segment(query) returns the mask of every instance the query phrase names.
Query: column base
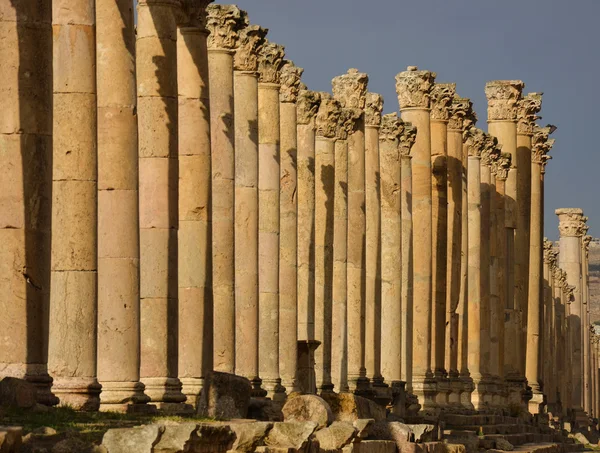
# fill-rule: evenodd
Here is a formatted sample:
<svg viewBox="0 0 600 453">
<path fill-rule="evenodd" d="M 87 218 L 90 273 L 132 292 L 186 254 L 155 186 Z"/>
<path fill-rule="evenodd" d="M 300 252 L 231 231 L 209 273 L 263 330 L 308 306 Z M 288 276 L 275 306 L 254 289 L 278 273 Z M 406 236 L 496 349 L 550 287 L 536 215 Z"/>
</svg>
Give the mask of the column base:
<svg viewBox="0 0 600 453">
<path fill-rule="evenodd" d="M 421 411 L 422 415 L 438 415 L 440 410 L 436 402 L 437 387 L 437 383 L 435 379 L 431 377 L 422 377 L 413 379 L 413 391 L 421 405 Z"/>
<path fill-rule="evenodd" d="M 462 407 L 464 412 L 471 413 L 475 411 L 475 408 L 472 401 L 472 394 L 475 389 L 474 383 L 472 378 L 468 375 L 462 375 L 459 379 L 462 385 L 462 391 L 460 395 L 460 403 Z"/>
<path fill-rule="evenodd" d="M 263 378 L 262 383 L 263 387 L 266 392 L 266 397 L 271 399 L 272 401 L 279 402 L 285 401 L 287 397 L 286 393 L 286 389 L 281 385 L 281 381 L 279 378 L 275 379 Z"/>
<path fill-rule="evenodd" d="M 406 388 L 406 383 L 403 381 L 392 381 L 390 388 L 392 398 L 391 403 L 391 413 L 392 413 L 400 417 L 405 417 L 407 409 L 406 404 L 407 399 Z"/>
<path fill-rule="evenodd" d="M 55 378 L 53 384 L 52 390 L 54 394 L 59 400 L 59 406 L 68 406 L 79 411 L 95 411 L 99 410 L 100 404 L 100 394 L 102 387 L 98 382 L 96 378 L 89 377 L 85 378 Z"/>
<path fill-rule="evenodd" d="M 493 396 L 492 404 L 495 408 L 503 413 L 507 412 L 507 400 L 508 394 L 505 382 L 501 377 L 495 376 L 495 386 L 496 390 Z M 504 414 L 508 416 L 508 413 Z"/>
<path fill-rule="evenodd" d="M 267 392 L 262 388 L 262 381 L 259 377 L 255 377 L 251 379 L 252 390 L 251 391 L 251 397 L 256 398 L 263 398 L 267 396 Z"/>
<path fill-rule="evenodd" d="M 448 395 L 448 412 L 457 413 L 462 413 L 463 407 L 461 404 L 461 395 L 463 391 L 463 384 L 458 376 L 452 376 L 448 379 L 449 383 L 450 391 Z"/>
<path fill-rule="evenodd" d="M 180 378 L 182 386 L 181 392 L 185 395 L 186 399 L 186 403 L 197 409 L 201 391 L 204 385 L 204 378 Z"/>
<path fill-rule="evenodd" d="M 441 411 L 447 411 L 450 406 L 449 402 L 449 398 L 451 391 L 451 386 L 450 381 L 448 377 L 444 375 L 440 375 L 436 377 L 437 384 L 437 388 L 436 403 Z"/>
<path fill-rule="evenodd" d="M 349 392 L 361 396 L 368 398 L 372 398 L 374 394 L 370 384 L 370 380 L 363 376 L 348 376 L 348 382 Z"/>
<path fill-rule="evenodd" d="M 546 403 L 545 399 L 545 395 L 543 394 L 539 385 L 533 384 L 531 387 L 532 396 L 528 403 L 528 409 L 530 414 L 535 415 L 545 413 Z"/>
<path fill-rule="evenodd" d="M 47 372 L 44 365 L 43 369 L 38 372 L 32 371 L 28 371 L 24 379 L 34 385 L 37 391 L 36 396 L 37 403 L 48 406 L 54 406 L 59 404 L 59 399 L 53 394 L 51 389 L 53 384 L 53 380 Z"/>
<path fill-rule="evenodd" d="M 507 388 L 507 404 L 509 408 L 511 416 L 516 417 L 528 412 L 526 403 L 527 383 L 524 377 L 518 376 L 513 376 L 505 378 L 505 384 Z"/>
<path fill-rule="evenodd" d="M 178 404 L 186 401 L 186 396 L 181 392 L 182 388 L 182 384 L 180 380 L 176 378 L 164 377 L 149 377 L 141 379 L 144 385 L 145 385 L 146 393 L 150 398 L 151 402 L 155 404 L 160 410 L 163 403 L 171 404 L 172 403 Z"/>
<path fill-rule="evenodd" d="M 578 430 L 587 429 L 589 426 L 589 418 L 583 408 L 579 407 L 571 410 L 569 416 L 571 424 L 571 428 L 572 432 Z"/>
</svg>

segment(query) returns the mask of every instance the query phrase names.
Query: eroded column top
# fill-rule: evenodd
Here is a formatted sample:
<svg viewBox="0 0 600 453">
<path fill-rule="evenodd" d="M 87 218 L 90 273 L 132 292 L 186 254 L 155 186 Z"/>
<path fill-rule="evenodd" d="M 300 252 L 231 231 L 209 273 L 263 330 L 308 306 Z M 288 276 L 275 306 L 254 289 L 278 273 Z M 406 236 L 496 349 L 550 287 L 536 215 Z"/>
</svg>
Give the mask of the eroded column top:
<svg viewBox="0 0 600 453">
<path fill-rule="evenodd" d="M 509 171 L 511 167 L 512 155 L 509 153 L 503 153 L 501 152 L 499 157 L 493 162 L 492 167 L 492 172 L 495 176 L 497 180 L 505 181 L 507 180 Z"/>
<path fill-rule="evenodd" d="M 399 147 L 400 155 L 404 157 L 412 157 L 411 152 L 412 148 L 415 143 L 417 134 L 417 127 L 411 123 L 402 121 L 403 125 L 403 129 L 400 135 L 399 142 Z"/>
<path fill-rule="evenodd" d="M 234 5 L 211 4 L 206 8 L 207 14 L 206 23 L 206 27 L 210 34 L 207 41 L 207 46 L 209 50 L 225 50 L 232 51 L 236 48 L 239 38 L 239 32 L 249 24 L 247 13 Z"/>
<path fill-rule="evenodd" d="M 434 84 L 431 90 L 430 97 L 431 119 L 440 121 L 449 122 L 451 109 L 456 95 L 456 83 L 434 83 Z"/>
<path fill-rule="evenodd" d="M 543 93 L 530 93 L 517 102 L 517 134 L 532 136 L 536 125 L 535 122 L 542 118 L 537 115 L 541 110 L 542 106 L 542 99 Z"/>
<path fill-rule="evenodd" d="M 234 57 L 234 69 L 237 71 L 256 72 L 258 68 L 258 52 L 265 42 L 268 31 L 268 29 L 255 25 L 250 25 L 240 30 L 238 35 L 237 48 Z"/>
<path fill-rule="evenodd" d="M 488 121 L 517 121 L 517 106 L 522 94 L 524 83 L 519 80 L 500 80 L 498 81 L 491 81 L 486 83 L 485 90 L 486 97 L 488 101 Z"/>
<path fill-rule="evenodd" d="M 485 148 L 488 144 L 488 140 L 487 135 L 484 131 L 480 129 L 475 127 L 471 127 L 463 132 L 463 139 L 468 151 L 468 156 L 471 157 L 481 158 L 481 155 Z"/>
<path fill-rule="evenodd" d="M 178 24 L 181 28 L 193 28 L 202 30 L 206 32 L 207 18 L 207 6 L 215 0 L 181 0 L 181 5 L 176 16 Z"/>
<path fill-rule="evenodd" d="M 392 113 L 383 115 L 379 134 L 379 141 L 399 141 L 404 129 L 404 123 L 400 119 L 396 113 Z"/>
<path fill-rule="evenodd" d="M 382 120 L 382 113 L 384 104 L 384 100 L 382 95 L 376 93 L 368 92 L 366 96 L 365 117 L 365 125 L 371 127 L 380 127 Z"/>
<path fill-rule="evenodd" d="M 293 103 L 297 102 L 301 84 L 301 79 L 304 69 L 296 66 L 291 60 L 284 60 L 282 68 L 280 72 L 280 81 L 281 85 L 280 98 L 280 102 L 285 103 Z"/>
<path fill-rule="evenodd" d="M 593 238 L 592 236 L 586 235 L 582 238 L 582 244 L 587 258 L 588 256 L 589 258 L 589 251 L 590 243 L 592 242 Z"/>
<path fill-rule="evenodd" d="M 400 109 L 415 108 L 430 109 L 430 102 L 431 90 L 434 84 L 437 73 L 425 70 L 420 70 L 415 66 L 409 66 L 406 71 L 397 74 L 396 79 L 396 90 Z"/>
<path fill-rule="evenodd" d="M 502 146 L 498 142 L 497 138 L 485 133 L 485 141 L 483 149 L 481 153 L 481 163 L 486 166 L 493 167 L 494 163 L 500 159 Z"/>
<path fill-rule="evenodd" d="M 354 132 L 357 126 L 358 122 L 362 116 L 362 112 L 358 109 L 341 108 L 341 110 L 336 129 L 336 139 L 341 140 L 347 140 L 350 133 Z"/>
<path fill-rule="evenodd" d="M 316 135 L 319 137 L 334 139 L 338 128 L 338 123 L 342 113 L 342 108 L 340 102 L 329 94 L 321 91 L 320 96 L 321 101 L 318 110 L 315 121 L 316 129 Z"/>
<path fill-rule="evenodd" d="M 259 82 L 263 83 L 280 84 L 281 69 L 284 63 L 285 49 L 283 46 L 270 42 L 266 40 L 259 50 L 258 62 Z"/>
<path fill-rule="evenodd" d="M 583 210 L 579 208 L 562 208 L 556 209 L 555 213 L 559 219 L 559 232 L 561 237 L 580 237 L 584 235 L 587 230 L 586 224 L 585 223 L 587 219 L 583 214 Z"/>
<path fill-rule="evenodd" d="M 552 269 L 556 265 L 559 252 L 554 246 L 554 243 L 546 238 L 544 238 L 543 247 L 543 257 L 544 263 L 548 264 Z"/>
<path fill-rule="evenodd" d="M 533 128 L 532 151 L 532 163 L 540 164 L 543 168 L 552 157 L 548 154 L 556 141 L 553 139 L 549 139 L 549 136 L 556 130 L 556 126 L 549 125 L 545 127 L 541 127 L 535 124 Z"/>
<path fill-rule="evenodd" d="M 368 74 L 359 72 L 357 69 L 349 69 L 346 74 L 335 77 L 332 81 L 333 95 L 341 104 L 342 108 L 351 108 L 364 110 L 366 105 L 367 88 L 369 79 Z"/>
<path fill-rule="evenodd" d="M 297 101 L 297 121 L 299 125 L 308 125 L 315 117 L 318 111 L 321 100 L 321 96 L 319 92 L 317 92 L 305 89 L 302 83 L 300 83 L 300 88 Z"/>
<path fill-rule="evenodd" d="M 473 104 L 469 98 L 465 98 L 455 95 L 448 109 L 449 120 L 448 129 L 462 132 L 465 129 L 475 125 L 477 121 L 477 117 L 473 109 Z"/>
</svg>

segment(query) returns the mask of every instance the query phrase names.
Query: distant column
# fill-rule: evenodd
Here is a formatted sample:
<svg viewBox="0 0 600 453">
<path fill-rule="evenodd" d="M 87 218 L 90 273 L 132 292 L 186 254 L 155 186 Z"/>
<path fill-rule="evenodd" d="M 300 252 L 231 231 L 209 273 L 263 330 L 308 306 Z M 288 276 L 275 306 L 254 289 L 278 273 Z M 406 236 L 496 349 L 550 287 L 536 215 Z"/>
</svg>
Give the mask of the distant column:
<svg viewBox="0 0 600 453">
<path fill-rule="evenodd" d="M 543 358 L 541 363 L 544 392 L 547 398 L 548 412 L 557 413 L 557 374 L 558 366 L 557 327 L 557 312 L 554 297 L 554 293 L 557 283 L 554 278 L 554 270 L 556 263 L 558 252 L 554 250 L 554 243 L 544 237 L 543 246 L 543 270 L 544 290 L 543 294 L 544 298 L 544 312 L 542 332 L 543 338 Z"/>
<path fill-rule="evenodd" d="M 582 237 L 582 291 L 583 313 L 583 348 L 584 384 L 583 388 L 584 398 L 584 409 L 589 416 L 591 416 L 592 410 L 592 392 L 591 369 L 590 329 L 591 328 L 590 317 L 589 282 L 589 263 L 588 261 L 589 247 L 592 237 L 586 235 Z"/>
<path fill-rule="evenodd" d="M 417 67 L 411 66 L 396 76 L 396 89 L 403 121 L 410 122 L 417 128 L 418 132 L 413 152 L 412 172 L 413 176 L 412 207 L 413 223 L 418 226 L 413 230 L 413 268 L 414 272 L 413 301 L 413 380 L 412 387 L 425 411 L 434 411 L 438 408 L 435 401 L 436 385 L 431 368 L 431 321 L 432 299 L 432 195 L 430 109 L 430 94 L 436 75 L 429 71 L 419 71 Z"/>
</svg>

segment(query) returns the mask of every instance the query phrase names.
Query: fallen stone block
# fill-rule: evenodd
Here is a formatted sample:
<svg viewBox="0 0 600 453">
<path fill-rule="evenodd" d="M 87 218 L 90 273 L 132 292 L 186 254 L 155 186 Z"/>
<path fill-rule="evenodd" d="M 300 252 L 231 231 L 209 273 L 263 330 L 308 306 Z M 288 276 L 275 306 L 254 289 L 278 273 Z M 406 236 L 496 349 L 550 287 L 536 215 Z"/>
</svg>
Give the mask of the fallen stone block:
<svg viewBox="0 0 600 453">
<path fill-rule="evenodd" d="M 495 442 L 495 446 L 497 450 L 506 451 L 512 451 L 514 450 L 514 446 L 507 440 L 502 438 L 497 438 Z"/>
<path fill-rule="evenodd" d="M 277 422 L 282 422 L 284 419 L 282 411 L 282 403 L 278 401 L 272 401 L 271 399 L 263 398 L 252 398 L 249 404 L 248 417 L 255 420 Z"/>
<path fill-rule="evenodd" d="M 12 377 L 5 377 L 0 382 L 0 406 L 21 409 L 32 409 L 36 407 L 37 391 L 34 385 L 25 380 Z"/>
<path fill-rule="evenodd" d="M 332 423 L 329 427 L 317 431 L 314 436 L 319 443 L 319 450 L 322 452 L 331 452 L 340 450 L 351 443 L 355 438 L 358 430 L 351 424 L 347 422 L 336 422 L 338 421 Z"/>
<path fill-rule="evenodd" d="M 353 422 L 353 426 L 355 427 L 357 431 L 356 435 L 357 439 L 366 439 L 368 436 L 370 427 L 373 425 L 374 421 L 373 419 L 358 419 Z"/>
<path fill-rule="evenodd" d="M 52 448 L 51 453 L 98 453 L 101 448 L 89 442 L 87 442 L 82 439 L 73 437 L 58 441 Z"/>
<path fill-rule="evenodd" d="M 301 395 L 288 400 L 283 407 L 282 410 L 284 421 L 292 421 L 301 422 L 312 421 L 318 423 L 318 429 L 324 428 L 330 425 L 334 419 L 333 413 L 328 403 L 321 397 L 314 395 Z"/>
<path fill-rule="evenodd" d="M 218 419 L 243 419 L 247 417 L 251 394 L 252 387 L 250 381 L 246 378 L 232 374 L 212 371 L 206 376 L 198 407 L 198 414 L 202 416 Z"/>
<path fill-rule="evenodd" d="M 374 419 L 375 421 L 386 420 L 386 409 L 370 400 L 350 393 L 341 393 L 339 394 L 324 394 L 323 399 L 330 405 L 335 420 L 340 421 L 354 422 L 359 419 Z"/>
<path fill-rule="evenodd" d="M 446 443 L 445 445 L 446 453 L 466 453 L 466 448 L 463 444 Z"/>
<path fill-rule="evenodd" d="M 0 453 L 19 453 L 22 443 L 22 427 L 8 427 L 0 426 Z"/>
<path fill-rule="evenodd" d="M 429 424 L 406 424 L 414 434 L 413 441 L 418 443 L 427 442 L 438 441 L 436 426 Z"/>
<path fill-rule="evenodd" d="M 228 425 L 235 434 L 235 440 L 231 448 L 232 451 L 246 453 L 251 453 L 258 447 L 264 445 L 264 441 L 267 435 L 273 426 L 273 423 L 267 422 L 256 422 L 252 423 L 232 423 Z"/>
<path fill-rule="evenodd" d="M 265 445 L 269 451 L 274 448 L 282 448 L 299 453 L 307 453 L 313 450 L 314 446 L 311 438 L 318 425 L 316 422 L 280 422 L 274 424 L 265 441 Z"/>
<path fill-rule="evenodd" d="M 379 440 L 365 440 L 360 442 L 353 444 L 352 450 L 350 451 L 345 448 L 343 453 L 397 453 L 398 449 L 396 445 L 393 441 Z"/>
<path fill-rule="evenodd" d="M 146 425 L 132 428 L 127 428 L 111 429 L 106 432 L 103 437 L 102 446 L 106 449 L 107 453 L 152 453 L 154 444 L 159 441 L 161 436 L 166 427 L 159 425 Z"/>
</svg>

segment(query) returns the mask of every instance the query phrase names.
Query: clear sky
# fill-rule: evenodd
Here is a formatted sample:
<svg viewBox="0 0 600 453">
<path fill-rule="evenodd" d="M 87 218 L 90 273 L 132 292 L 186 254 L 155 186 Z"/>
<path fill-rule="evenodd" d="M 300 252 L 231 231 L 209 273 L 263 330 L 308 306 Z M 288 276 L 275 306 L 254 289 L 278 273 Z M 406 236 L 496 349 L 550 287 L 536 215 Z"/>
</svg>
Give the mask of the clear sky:
<svg viewBox="0 0 600 453">
<path fill-rule="evenodd" d="M 557 140 L 546 173 L 545 231 L 548 237 L 556 240 L 558 235 L 555 209 L 561 207 L 582 207 L 590 219 L 590 234 L 600 236 L 600 153 L 596 131 L 600 124 L 596 111 L 600 98 L 597 80 L 600 75 L 600 0 L 315 0 L 244 0 L 237 4 L 249 13 L 251 22 L 270 29 L 269 39 L 287 47 L 287 57 L 306 70 L 302 80 L 313 90 L 330 91 L 332 78 L 353 66 L 370 75 L 369 90 L 385 95 L 386 113 L 399 110 L 394 85 L 394 76 L 411 64 L 437 72 L 439 82 L 457 82 L 457 93 L 473 100 L 480 120 L 477 126 L 487 129 L 486 118 L 485 81 L 497 79 L 522 79 L 526 84 L 525 92 L 545 92 L 541 124 L 553 124 L 559 127 L 553 137 Z"/>
</svg>

